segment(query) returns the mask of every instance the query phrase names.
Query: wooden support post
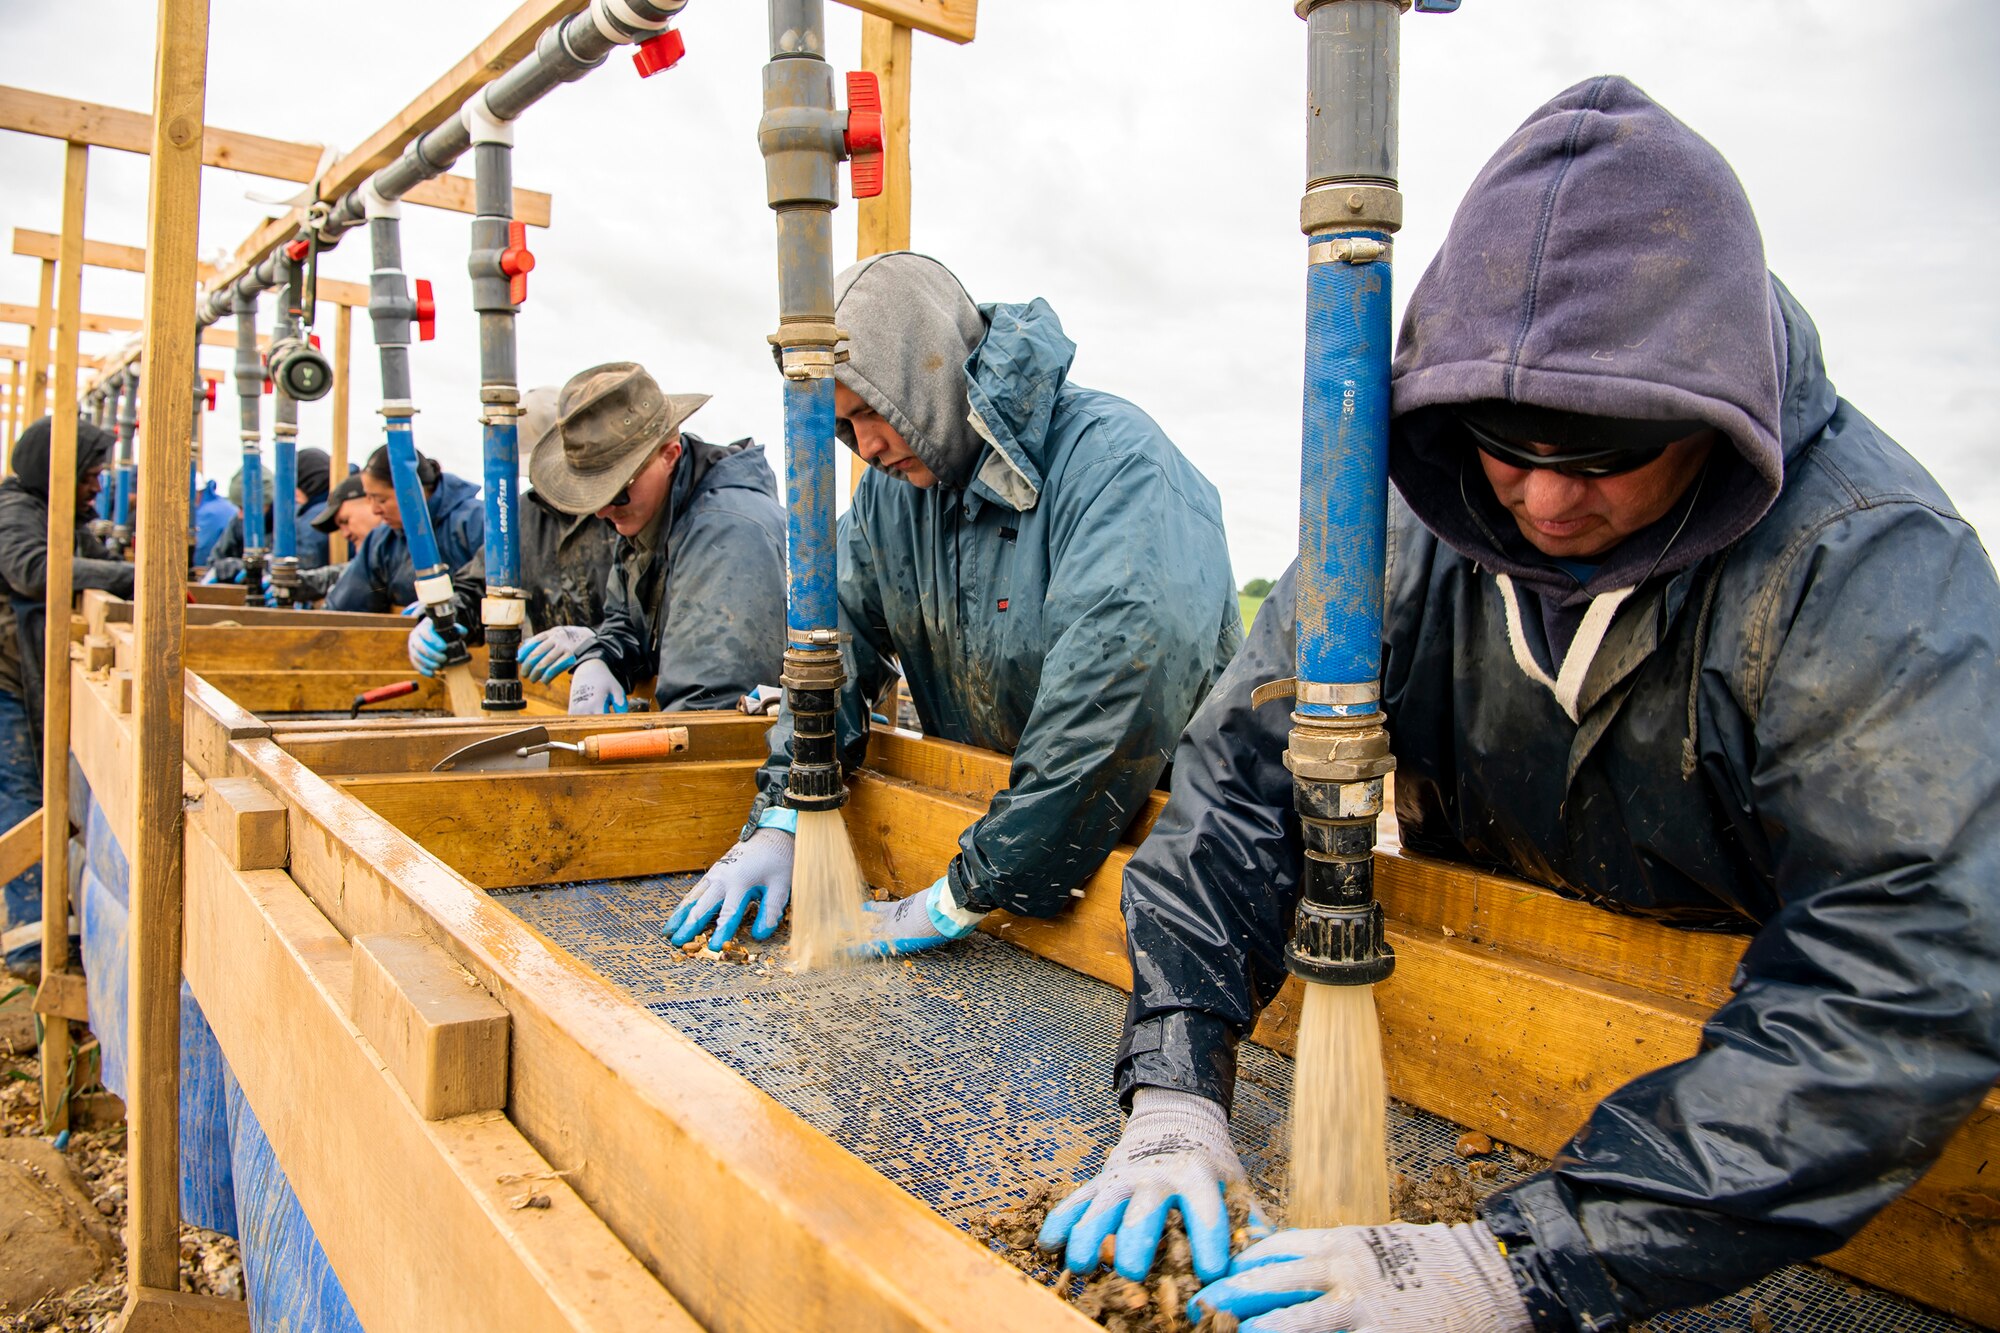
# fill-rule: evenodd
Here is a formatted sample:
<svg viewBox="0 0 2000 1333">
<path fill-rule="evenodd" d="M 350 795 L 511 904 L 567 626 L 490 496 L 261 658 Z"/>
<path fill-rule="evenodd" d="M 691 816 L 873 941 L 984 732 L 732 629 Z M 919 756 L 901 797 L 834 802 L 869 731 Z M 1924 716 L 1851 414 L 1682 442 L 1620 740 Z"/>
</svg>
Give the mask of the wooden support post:
<svg viewBox="0 0 2000 1333">
<path fill-rule="evenodd" d="M 41 264 L 36 320 L 31 329 L 27 410 L 19 414 L 24 426 L 39 418 L 45 410 L 50 385 L 49 362 L 49 343 L 54 324 L 55 287 L 57 268 L 57 261 L 44 259 Z"/>
<path fill-rule="evenodd" d="M 348 475 L 350 414 L 351 406 L 350 379 L 353 312 L 350 306 L 342 305 L 337 308 L 335 326 L 333 400 L 329 490 L 336 486 Z M 337 529 L 329 536 L 329 563 L 342 563 L 349 559 L 346 535 Z"/>
<path fill-rule="evenodd" d="M 150 458 L 139 474 L 135 630 L 140 645 L 131 723 L 135 746 L 133 839 L 125 847 L 131 866 L 128 1042 L 129 1190 L 128 1284 L 135 1300 L 146 1290 L 179 1292 L 179 1058 L 183 893 L 182 749 L 183 737 L 182 617 L 185 601 L 186 482 L 196 355 L 195 297 L 209 15 L 207 0 L 161 0 L 158 6 L 149 196 L 141 427 Z"/>
<path fill-rule="evenodd" d="M 884 163 L 883 190 L 878 196 L 858 201 L 858 259 L 885 252 L 908 249 L 911 243 L 910 111 L 912 28 L 870 14 L 863 17 L 861 65 L 878 76 L 883 107 Z"/>
<path fill-rule="evenodd" d="M 9 361 L 8 394 L 4 430 L 0 430 L 0 439 L 4 439 L 5 457 L 0 459 L 0 478 L 11 474 L 11 447 L 25 426 L 24 409 L 23 361 L 16 359 Z"/>
<path fill-rule="evenodd" d="M 88 149 L 74 142 L 66 146 L 61 241 L 55 321 L 54 395 L 63 408 L 53 413 L 49 466 L 48 540 L 45 582 L 43 785 L 42 969 L 45 974 L 63 971 L 68 964 L 68 844 L 69 838 L 70 630 L 75 524 L 74 490 L 76 475 L 78 417 L 74 409 Z M 40 1055 L 44 1131 L 53 1133 L 67 1129 L 71 1036 L 66 1022 L 46 1023 Z M 36 347 L 45 345 L 47 326 L 35 329 Z"/>
</svg>

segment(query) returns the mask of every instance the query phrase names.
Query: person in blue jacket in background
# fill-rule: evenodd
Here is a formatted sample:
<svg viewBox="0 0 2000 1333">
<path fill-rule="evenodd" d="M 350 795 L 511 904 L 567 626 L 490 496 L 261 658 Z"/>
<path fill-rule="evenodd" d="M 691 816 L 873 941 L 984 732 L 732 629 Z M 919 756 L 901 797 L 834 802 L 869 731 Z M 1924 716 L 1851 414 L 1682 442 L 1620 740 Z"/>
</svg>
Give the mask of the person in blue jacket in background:
<svg viewBox="0 0 2000 1333">
<path fill-rule="evenodd" d="M 1119 1273 L 1144 1278 L 1171 1209 L 1187 1218 L 1202 1305 L 1242 1318 L 1243 1333 L 1610 1330 L 1726 1295 L 1777 1269 L 1834 1251 L 1922 1175 L 2000 1076 L 2000 588 L 1980 539 L 1921 465 L 1833 389 L 1810 317 L 1769 271 L 1745 191 L 1719 152 L 1624 79 L 1602 77 L 1572 88 L 1531 116 L 1478 176 L 1409 304 L 1393 368 L 1390 475 L 1403 501 L 1391 514 L 1383 683 L 1402 845 L 1670 924 L 1751 936 L 1728 1001 L 1706 1022 L 1698 1052 L 1610 1091 L 1548 1168 L 1483 1200 L 1476 1222 L 1283 1231 L 1230 1258 L 1222 1189 L 1244 1175 L 1226 1124 L 1238 1044 L 1279 989 L 1305 854 L 1286 755 L 1287 710 L 1254 705 L 1257 686 L 1294 675 L 1296 566 L 1266 602 L 1247 644 L 1180 743 L 1169 804 L 1126 870 L 1123 901 L 1136 984 L 1114 1078 L 1131 1116 L 1099 1175 L 1049 1215 L 1041 1240 L 1085 1273 L 1113 1235 Z"/>
<path fill-rule="evenodd" d="M 325 509 L 329 492 L 330 458 L 326 451 L 312 446 L 296 451 L 296 489 L 293 497 L 296 519 L 296 551 L 301 573 L 325 568 L 331 556 L 327 533 L 312 524 Z M 208 582 L 242 582 L 245 572 L 241 559 L 244 549 L 245 530 L 240 506 L 231 502 L 232 515 L 208 552 Z M 265 546 L 268 553 L 274 540 L 274 516 L 272 504 L 267 502 L 265 514 Z M 231 487 L 232 496 L 240 495 L 240 472 Z M 264 476 L 268 494 L 270 475 Z"/>
<path fill-rule="evenodd" d="M 197 566 L 209 565 L 215 545 L 232 520 L 236 520 L 240 514 L 238 506 L 219 493 L 217 481 L 212 478 L 203 483 L 196 511 L 196 541 L 193 559 Z"/>
<path fill-rule="evenodd" d="M 325 599 L 326 610 L 387 613 L 416 601 L 412 564 L 385 444 L 373 451 L 361 472 L 362 489 L 383 523 L 368 533 Z M 418 472 L 441 561 L 454 572 L 483 552 L 485 515 L 479 487 L 443 470 L 435 460 L 419 455 Z"/>
<path fill-rule="evenodd" d="M 871 707 L 902 669 L 925 734 L 1012 755 L 1010 782 L 963 837 L 944 877 L 898 904 L 871 905 L 871 952 L 910 952 L 964 937 L 992 910 L 1049 918 L 1070 903 L 1140 810 L 1162 773 L 1179 732 L 1241 643 L 1242 631 L 1217 492 L 1139 407 L 1068 379 L 1076 349 L 1047 301 L 978 306 L 943 264 L 903 251 L 852 266 L 836 279 L 837 321 L 850 337 L 847 359 L 835 366 L 838 435 L 869 468 L 839 526 L 839 619 L 847 679 L 838 719 L 843 764 L 862 761 Z M 794 813 L 780 803 L 790 761 L 791 719 L 781 714 L 741 843 L 712 868 L 668 923 L 677 944 L 715 923 L 709 947 L 720 947 L 756 904 L 753 938 L 769 938 L 789 901 Z"/>
</svg>

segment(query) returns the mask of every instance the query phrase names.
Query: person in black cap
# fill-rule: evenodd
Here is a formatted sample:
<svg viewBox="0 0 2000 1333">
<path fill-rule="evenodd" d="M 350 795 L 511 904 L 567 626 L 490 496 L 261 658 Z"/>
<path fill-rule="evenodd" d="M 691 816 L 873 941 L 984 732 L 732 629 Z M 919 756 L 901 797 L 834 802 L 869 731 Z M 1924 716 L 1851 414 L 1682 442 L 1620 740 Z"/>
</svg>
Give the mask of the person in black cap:
<svg viewBox="0 0 2000 1333">
<path fill-rule="evenodd" d="M 368 533 L 381 525 L 382 520 L 363 489 L 357 469 L 330 490 L 310 521 L 310 527 L 330 537 L 336 530 L 346 538 L 350 554 L 359 550 Z M 350 561 L 344 560 L 300 572 L 299 585 L 303 596 L 309 600 L 320 600 L 328 595 L 344 574 Z"/>
<path fill-rule="evenodd" d="M 0 484 L 0 828 L 10 828 L 41 807 L 41 769 L 51 418 L 44 417 L 28 426 L 12 449 L 12 475 Z M 110 557 L 106 547 L 86 529 L 115 445 L 115 436 L 91 423 L 78 421 L 76 482 L 69 498 L 77 517 L 77 538 L 71 578 L 73 590 L 102 589 L 127 598 L 133 593 L 134 565 Z M 41 920 L 40 869 L 36 866 L 5 885 L 6 927 L 15 928 Z M 35 971 L 39 961 L 39 941 L 9 949 L 6 963 L 10 971 Z"/>
<path fill-rule="evenodd" d="M 314 522 L 327 506 L 330 459 L 325 450 L 309 447 L 297 451 L 295 497 L 297 559 L 301 573 L 321 569 L 328 564 L 330 550 L 324 529 Z M 241 582 L 245 573 L 242 561 L 246 531 L 240 511 L 223 530 L 210 552 L 208 583 Z M 273 540 L 274 509 L 267 490 L 265 542 L 267 553 Z M 240 506 L 240 474 L 232 486 L 232 495 Z"/>
<path fill-rule="evenodd" d="M 405 607 L 416 600 L 413 566 L 385 445 L 373 451 L 359 475 L 362 487 L 381 524 L 367 534 L 325 600 L 326 610 L 385 612 Z M 484 514 L 479 487 L 443 469 L 435 460 L 419 455 L 417 470 L 441 561 L 453 572 L 465 566 L 484 546 Z"/>
</svg>

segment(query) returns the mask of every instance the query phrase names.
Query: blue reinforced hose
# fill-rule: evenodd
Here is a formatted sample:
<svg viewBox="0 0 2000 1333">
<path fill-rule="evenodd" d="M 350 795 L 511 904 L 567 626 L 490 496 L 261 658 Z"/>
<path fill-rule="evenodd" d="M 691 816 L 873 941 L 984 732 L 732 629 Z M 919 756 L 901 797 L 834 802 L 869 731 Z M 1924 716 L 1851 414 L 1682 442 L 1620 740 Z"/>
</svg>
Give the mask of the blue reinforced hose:
<svg viewBox="0 0 2000 1333">
<path fill-rule="evenodd" d="M 788 525 L 788 625 L 794 631 L 831 630 L 836 627 L 838 578 L 834 510 L 835 474 L 834 456 L 835 438 L 834 385 L 833 379 L 785 380 L 784 418 Z"/>
<path fill-rule="evenodd" d="M 1326 262 L 1309 265 L 1302 450 L 1297 661 L 1297 679 L 1323 684 L 1374 684 L 1380 679 L 1386 533 L 1390 358 L 1392 342 L 1390 265 L 1386 258 L 1368 263 Z M 1300 701 L 1299 713 L 1329 716 L 1373 713 L 1378 704 L 1310 704 Z M 1313 245 L 1351 236 L 1388 242 L 1380 232 L 1336 232 L 1311 236 Z"/>
<path fill-rule="evenodd" d="M 442 563 L 418 470 L 417 452 L 407 420 L 390 419 L 386 431 L 387 451 L 405 538 L 408 544 L 416 577 L 425 578 L 442 571 Z"/>
<path fill-rule="evenodd" d="M 273 533 L 272 554 L 274 558 L 297 558 L 296 521 L 296 441 L 289 439 L 279 439 L 274 444 L 273 495 Z"/>
<path fill-rule="evenodd" d="M 135 465 L 127 462 L 117 463 L 114 486 L 113 521 L 120 528 L 130 532 L 135 476 Z"/>
<path fill-rule="evenodd" d="M 247 448 L 243 456 L 242 479 L 244 546 L 246 550 L 265 549 L 263 484 L 260 453 Z"/>
<path fill-rule="evenodd" d="M 518 425 L 509 419 L 503 423 L 489 423 L 483 428 L 485 531 L 484 546 L 487 584 L 496 588 L 517 588 L 521 587 L 518 521 L 519 502 L 516 494 L 519 482 Z"/>
</svg>

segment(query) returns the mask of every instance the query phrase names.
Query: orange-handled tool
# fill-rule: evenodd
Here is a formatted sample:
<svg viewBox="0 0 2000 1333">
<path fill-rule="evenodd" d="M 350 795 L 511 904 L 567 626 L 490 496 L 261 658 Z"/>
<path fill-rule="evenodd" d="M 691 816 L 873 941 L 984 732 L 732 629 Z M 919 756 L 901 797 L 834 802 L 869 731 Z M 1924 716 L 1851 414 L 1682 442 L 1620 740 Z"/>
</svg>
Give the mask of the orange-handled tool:
<svg viewBox="0 0 2000 1333">
<path fill-rule="evenodd" d="M 523 757 L 554 750 L 561 750 L 579 755 L 587 763 L 626 761 L 662 758 L 687 749 L 689 744 L 688 728 L 681 726 L 587 736 L 579 744 L 550 740 L 518 748 L 516 754 Z"/>
</svg>

